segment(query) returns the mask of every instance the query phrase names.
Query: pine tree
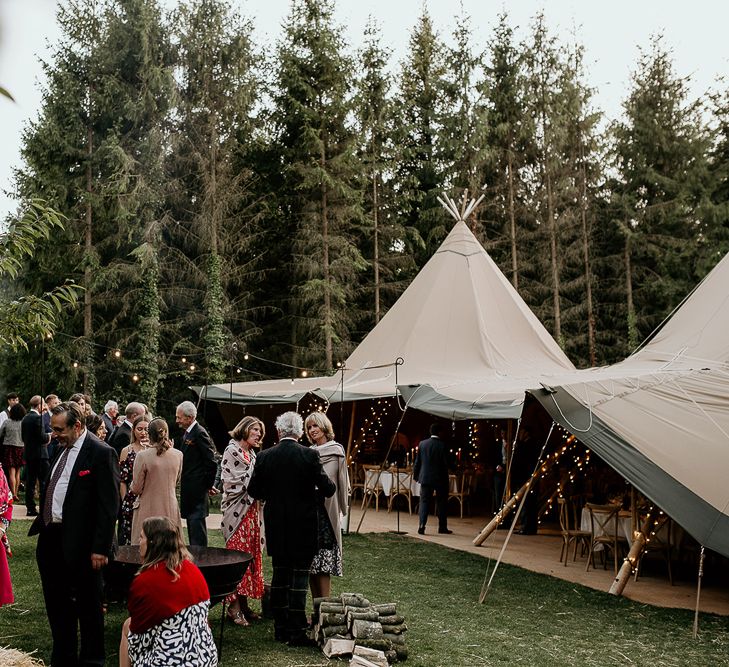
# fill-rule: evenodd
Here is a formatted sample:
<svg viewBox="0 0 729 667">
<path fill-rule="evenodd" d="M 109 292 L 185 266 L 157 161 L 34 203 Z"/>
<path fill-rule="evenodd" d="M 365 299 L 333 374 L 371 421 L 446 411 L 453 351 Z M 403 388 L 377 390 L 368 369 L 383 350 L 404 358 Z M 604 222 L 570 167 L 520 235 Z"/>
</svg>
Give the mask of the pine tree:
<svg viewBox="0 0 729 667">
<path fill-rule="evenodd" d="M 442 119 L 444 115 L 445 55 L 444 46 L 435 31 L 429 13 L 424 9 L 411 33 L 408 53 L 401 66 L 398 83 L 400 94 L 395 113 L 400 122 L 395 139 L 398 149 L 396 177 L 398 192 L 397 213 L 405 225 L 418 231 L 421 239 L 407 239 L 413 245 L 409 250 L 413 255 L 419 268 L 431 257 L 450 229 L 449 217 L 437 200 L 445 185 L 445 167 L 438 153 Z"/>
<path fill-rule="evenodd" d="M 277 49 L 277 65 L 273 115 L 274 140 L 279 147 L 279 163 L 283 173 L 278 205 L 283 217 L 293 225 L 293 283 L 290 290 L 292 299 L 282 306 L 293 322 L 293 366 L 323 366 L 325 370 L 332 370 L 336 360 L 344 358 L 351 348 L 352 309 L 359 273 L 367 266 L 356 244 L 358 227 L 363 220 L 358 178 L 362 168 L 356 157 L 356 136 L 349 124 L 348 115 L 351 109 L 349 73 L 354 67 L 344 54 L 340 28 L 333 23 L 333 3 L 310 0 L 294 0 L 284 27 L 284 36 Z"/>
<path fill-rule="evenodd" d="M 479 97 L 475 112 L 479 131 L 485 135 L 486 156 L 480 179 L 486 187 L 484 202 L 480 209 L 480 216 L 484 221 L 483 240 L 489 252 L 507 275 L 516 289 L 520 288 L 521 263 L 527 261 L 529 249 L 524 240 L 534 229 L 534 216 L 528 203 L 529 191 L 525 178 L 526 168 L 534 158 L 534 127 L 526 102 L 525 79 L 522 58 L 514 42 L 514 35 L 507 14 L 501 14 L 489 45 L 485 63 L 485 79 L 477 85 Z"/>
<path fill-rule="evenodd" d="M 700 205 L 705 200 L 708 186 L 708 135 L 701 116 L 701 104 L 688 99 L 687 80 L 676 76 L 669 51 L 664 48 L 661 37 L 655 37 L 648 52 L 642 51 L 629 95 L 624 103 L 624 118 L 614 127 L 614 154 L 618 176 L 612 188 L 617 222 L 624 235 L 624 263 L 623 268 L 628 337 L 631 348 L 652 331 L 690 291 L 701 276 L 697 270 L 699 241 L 704 231 L 700 219 Z"/>
<path fill-rule="evenodd" d="M 256 235 L 257 207 L 251 189 L 252 170 L 246 165 L 245 154 L 256 128 L 254 109 L 257 102 L 258 62 L 251 40 L 251 25 L 233 14 L 228 4 L 219 0 L 194 0 L 180 7 L 173 18 L 178 37 L 177 62 L 180 98 L 168 162 L 170 216 L 165 227 L 166 242 L 161 255 L 165 294 L 179 346 L 204 358 L 204 379 L 207 384 L 226 380 L 232 342 L 250 336 L 250 299 L 256 263 L 251 255 L 251 246 Z"/>
<path fill-rule="evenodd" d="M 360 328 L 366 332 L 375 325 L 405 287 L 405 278 L 413 273 L 413 259 L 404 252 L 406 245 L 402 240 L 413 234 L 413 230 L 403 227 L 393 209 L 393 202 L 398 183 L 393 179 L 396 150 L 393 139 L 396 122 L 392 100 L 389 96 L 392 82 L 386 70 L 390 53 L 381 47 L 378 26 L 371 20 L 365 29 L 365 45 L 359 56 L 361 74 L 358 79 L 354 105 L 360 144 L 358 154 L 364 168 L 363 188 L 364 192 L 363 203 L 365 220 L 363 250 L 372 270 L 363 273 L 365 302 L 363 308 L 364 321 Z"/>
</svg>

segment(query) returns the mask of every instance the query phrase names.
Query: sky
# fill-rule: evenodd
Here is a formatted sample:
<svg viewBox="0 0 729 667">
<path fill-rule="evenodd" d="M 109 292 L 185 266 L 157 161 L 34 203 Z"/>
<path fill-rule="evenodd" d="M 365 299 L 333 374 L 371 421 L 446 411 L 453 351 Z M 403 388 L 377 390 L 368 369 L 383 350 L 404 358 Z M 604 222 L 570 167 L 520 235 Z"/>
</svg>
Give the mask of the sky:
<svg viewBox="0 0 729 667">
<path fill-rule="evenodd" d="M 460 6 L 471 21 L 474 43 L 484 47 L 491 36 L 498 14 L 507 8 L 518 38 L 526 36 L 531 19 L 538 11 L 544 11 L 549 29 L 565 43 L 576 40 L 585 46 L 588 83 L 596 89 L 595 103 L 611 120 L 619 117 L 639 55 L 639 47 L 648 48 L 652 34 L 663 33 L 665 45 L 672 49 L 676 72 L 683 77 L 690 77 L 690 91 L 695 98 L 718 86 L 717 79 L 729 73 L 729 40 L 726 35 L 729 18 L 729 3 L 716 0 L 610 0 L 512 0 L 508 3 L 496 0 L 362 0 L 336 0 L 336 18 L 348 43 L 354 48 L 361 46 L 364 29 L 370 15 L 381 25 L 383 45 L 391 49 L 395 60 L 400 61 L 407 52 L 409 34 L 425 4 L 442 38 L 449 42 L 455 24 L 454 17 Z M 0 85 L 10 90 L 16 102 L 0 99 L 0 220 L 16 209 L 16 202 L 5 193 L 11 186 L 13 169 L 21 165 L 20 150 L 23 129 L 39 114 L 44 76 L 39 60 L 50 58 L 52 44 L 58 41 L 60 33 L 55 20 L 57 0 L 0 0 Z M 289 0 L 229 0 L 254 24 L 256 43 L 273 48 L 289 8 Z M 163 6 L 173 7 L 176 0 L 163 0 Z"/>
</svg>

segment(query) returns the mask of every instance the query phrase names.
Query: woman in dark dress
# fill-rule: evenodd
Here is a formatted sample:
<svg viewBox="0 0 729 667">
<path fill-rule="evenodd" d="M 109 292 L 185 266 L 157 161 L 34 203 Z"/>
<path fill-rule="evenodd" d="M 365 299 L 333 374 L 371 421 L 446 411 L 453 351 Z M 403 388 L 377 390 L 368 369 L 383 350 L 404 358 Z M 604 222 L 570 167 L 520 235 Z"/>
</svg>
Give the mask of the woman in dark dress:
<svg viewBox="0 0 729 667">
<path fill-rule="evenodd" d="M 131 493 L 134 465 L 137 454 L 149 446 L 148 426 L 150 421 L 148 415 L 143 415 L 134 419 L 130 444 L 120 452 L 120 492 L 122 500 L 120 510 L 118 532 L 118 541 L 120 545 L 130 544 L 132 535 L 132 525 L 134 505 L 138 495 Z"/>
</svg>

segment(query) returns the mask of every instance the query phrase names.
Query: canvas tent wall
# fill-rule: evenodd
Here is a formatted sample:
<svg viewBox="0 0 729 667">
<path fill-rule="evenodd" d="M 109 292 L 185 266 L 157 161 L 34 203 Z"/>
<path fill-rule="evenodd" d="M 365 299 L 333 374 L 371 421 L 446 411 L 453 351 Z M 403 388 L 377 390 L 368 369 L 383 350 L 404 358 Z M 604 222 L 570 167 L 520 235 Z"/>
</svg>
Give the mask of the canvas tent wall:
<svg viewBox="0 0 729 667">
<path fill-rule="evenodd" d="M 348 358 L 344 370 L 331 376 L 223 384 L 194 388 L 201 398 L 216 402 L 249 405 L 259 403 L 296 403 L 309 392 L 332 403 L 397 395 L 397 386 L 413 388 L 423 385 L 440 387 L 461 385 L 489 378 L 494 391 L 490 398 L 494 417 L 515 417 L 520 414 L 527 388 L 541 375 L 568 372 L 574 367 L 485 251 L 463 220 L 457 222 L 440 247 L 389 311 Z M 480 393 L 463 399 L 468 405 L 483 397 Z M 440 413 L 428 405 L 419 408 L 432 414 Z"/>
<path fill-rule="evenodd" d="M 729 381 L 729 261 L 728 255 L 713 270 L 647 344 L 624 361 L 611 367 L 579 371 L 543 383 L 549 387 L 531 391 L 557 423 L 573 433 L 674 519 L 701 544 L 725 556 L 729 555 Z"/>
</svg>

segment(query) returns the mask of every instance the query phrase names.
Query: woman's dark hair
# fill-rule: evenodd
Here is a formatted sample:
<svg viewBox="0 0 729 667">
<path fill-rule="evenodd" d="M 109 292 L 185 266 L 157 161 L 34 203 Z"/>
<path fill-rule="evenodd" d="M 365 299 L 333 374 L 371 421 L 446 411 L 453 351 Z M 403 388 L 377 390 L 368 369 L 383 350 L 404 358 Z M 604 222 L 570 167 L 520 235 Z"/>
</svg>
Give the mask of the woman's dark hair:
<svg viewBox="0 0 729 667">
<path fill-rule="evenodd" d="M 27 412 L 24 406 L 20 403 L 17 403 L 10 407 L 9 412 L 9 418 L 14 421 L 19 421 L 23 419 Z"/>
<path fill-rule="evenodd" d="M 86 417 L 85 423 L 88 430 L 98 437 L 98 432 L 100 427 L 105 425 L 101 417 L 95 414 L 91 414 Z"/>
<path fill-rule="evenodd" d="M 186 548 L 179 530 L 167 517 L 158 516 L 145 519 L 142 526 L 142 530 L 147 540 L 147 548 L 142 565 L 139 569 L 139 573 L 154 566 L 159 563 L 164 562 L 167 569 L 173 576 L 173 581 L 180 577 L 177 571 L 184 560 L 192 560 L 191 554 Z"/>
<path fill-rule="evenodd" d="M 246 416 L 239 422 L 229 434 L 235 441 L 246 440 L 250 433 L 251 428 L 256 425 L 259 425 L 261 430 L 261 437 L 259 443 L 261 446 L 265 433 L 265 427 L 262 421 L 255 417 L 251 416 Z"/>
<path fill-rule="evenodd" d="M 169 438 L 169 428 L 165 420 L 160 417 L 156 417 L 149 422 L 148 432 L 149 432 L 150 443 L 156 448 L 157 456 L 160 456 L 174 445 Z"/>
</svg>

